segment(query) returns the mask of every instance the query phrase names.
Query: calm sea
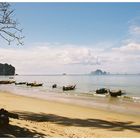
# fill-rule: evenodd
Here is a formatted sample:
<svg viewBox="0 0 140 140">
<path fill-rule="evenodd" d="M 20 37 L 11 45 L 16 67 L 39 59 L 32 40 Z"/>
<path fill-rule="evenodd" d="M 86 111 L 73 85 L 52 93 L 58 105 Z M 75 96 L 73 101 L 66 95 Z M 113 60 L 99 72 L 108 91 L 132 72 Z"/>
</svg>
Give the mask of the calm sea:
<svg viewBox="0 0 140 140">
<path fill-rule="evenodd" d="M 73 92 L 78 93 L 89 93 L 93 92 L 97 89 L 101 88 L 118 89 L 124 90 L 127 94 L 127 95 L 132 96 L 140 97 L 140 75 L 109 75 L 103 76 L 85 75 L 64 75 L 66 76 L 60 75 L 42 75 L 40 76 L 14 76 L 13 79 L 10 79 L 9 78 L 9 76 L 0 76 L 0 80 L 15 80 L 17 82 L 23 82 L 21 81 L 29 82 L 33 82 L 35 81 L 39 83 L 43 83 L 43 87 L 41 88 L 39 86 L 39 89 L 45 89 L 51 90 L 52 88 L 50 87 L 54 84 L 57 84 L 58 88 L 56 91 L 62 91 L 62 86 L 71 85 L 76 84 L 76 90 Z M 28 87 L 24 86 L 14 86 L 14 88 L 26 89 L 27 88 L 28 90 Z M 0 87 L 1 89 L 1 85 Z M 53 91 L 55 91 L 54 89 Z M 11 75 L 10 77 L 11 78 Z"/>
<path fill-rule="evenodd" d="M 129 111 L 131 110 L 132 112 L 136 114 L 140 114 L 139 108 L 140 106 L 140 75 L 105 75 L 101 76 L 87 75 L 43 75 L 37 76 L 31 75 L 33 76 L 17 75 L 19 76 L 15 76 L 11 79 L 11 77 L 5 76 L 0 76 L 0 80 L 10 80 L 14 80 L 17 82 L 32 82 L 43 83 L 43 87 L 28 87 L 25 85 L 17 85 L 13 84 L 7 85 L 0 85 L 0 90 L 3 91 L 8 91 L 13 92 L 16 94 L 34 97 L 51 100 L 63 101 L 65 102 L 83 105 L 93 106 L 95 107 L 96 106 L 108 109 L 117 110 L 118 108 L 119 112 L 122 112 L 127 111 L 129 105 Z M 94 94 L 96 89 L 100 89 L 98 88 L 105 88 L 112 89 L 116 90 L 119 89 L 123 90 L 126 94 L 126 96 L 131 97 L 132 97 L 130 101 L 129 98 L 119 98 L 119 103 L 117 98 L 110 98 L 103 96 L 95 96 Z M 73 91 L 67 91 L 63 92 L 62 90 L 62 86 L 70 85 L 74 85 L 72 84 L 76 84 L 76 89 Z M 52 89 L 52 84 L 57 84 L 58 87 L 56 89 Z"/>
</svg>

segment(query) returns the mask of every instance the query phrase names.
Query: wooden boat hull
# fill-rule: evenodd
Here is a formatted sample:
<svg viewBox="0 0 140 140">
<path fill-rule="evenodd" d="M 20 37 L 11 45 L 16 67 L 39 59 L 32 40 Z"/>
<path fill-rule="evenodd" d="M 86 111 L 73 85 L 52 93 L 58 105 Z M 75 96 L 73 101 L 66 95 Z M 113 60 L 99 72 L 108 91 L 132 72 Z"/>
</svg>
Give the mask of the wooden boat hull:
<svg viewBox="0 0 140 140">
<path fill-rule="evenodd" d="M 28 84 L 25 82 L 18 82 L 20 83 L 15 83 L 15 85 L 19 85 Z"/>
<path fill-rule="evenodd" d="M 43 84 L 31 84 L 31 87 L 36 87 L 43 86 Z"/>
<path fill-rule="evenodd" d="M 15 81 L 0 81 L 0 84 L 10 84 L 15 83 Z"/>
<path fill-rule="evenodd" d="M 110 96 L 114 97 L 121 96 L 123 94 L 121 90 L 117 91 L 109 91 Z"/>
<path fill-rule="evenodd" d="M 96 94 L 107 94 L 108 92 L 109 91 L 105 88 L 100 88 L 102 89 L 98 89 L 96 90 Z"/>
<path fill-rule="evenodd" d="M 76 86 L 77 85 L 73 85 L 69 86 L 63 86 L 63 91 L 74 90 Z"/>
<path fill-rule="evenodd" d="M 29 83 L 25 84 L 28 86 L 35 87 L 43 86 L 43 84 L 41 82 L 40 84 L 34 83 Z"/>
<path fill-rule="evenodd" d="M 27 86 L 30 86 L 34 84 L 35 83 L 26 83 Z"/>
<path fill-rule="evenodd" d="M 58 85 L 54 84 L 53 83 L 52 88 L 57 88 L 57 86 Z"/>
</svg>

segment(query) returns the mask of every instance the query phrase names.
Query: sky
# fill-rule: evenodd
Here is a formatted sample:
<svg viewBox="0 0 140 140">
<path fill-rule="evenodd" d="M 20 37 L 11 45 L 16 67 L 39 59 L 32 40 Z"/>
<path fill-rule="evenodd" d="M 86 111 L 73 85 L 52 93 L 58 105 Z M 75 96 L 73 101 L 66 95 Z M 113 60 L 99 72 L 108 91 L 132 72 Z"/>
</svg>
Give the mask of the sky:
<svg viewBox="0 0 140 140">
<path fill-rule="evenodd" d="M 13 18 L 17 19 L 19 23 L 19 27 L 23 29 L 23 35 L 25 35 L 24 42 L 24 46 L 16 46 L 16 43 L 13 42 L 10 46 L 4 40 L 0 39 L 1 43 L 0 48 L 0 63 L 6 63 L 11 64 L 16 67 L 16 73 L 21 74 L 59 74 L 63 73 L 76 74 L 86 74 L 97 69 L 101 69 L 108 72 L 113 73 L 140 73 L 140 3 L 127 2 L 123 3 L 99 3 L 95 2 L 85 3 L 39 3 L 25 3 L 11 3 L 11 9 L 15 9 L 14 13 Z"/>
</svg>

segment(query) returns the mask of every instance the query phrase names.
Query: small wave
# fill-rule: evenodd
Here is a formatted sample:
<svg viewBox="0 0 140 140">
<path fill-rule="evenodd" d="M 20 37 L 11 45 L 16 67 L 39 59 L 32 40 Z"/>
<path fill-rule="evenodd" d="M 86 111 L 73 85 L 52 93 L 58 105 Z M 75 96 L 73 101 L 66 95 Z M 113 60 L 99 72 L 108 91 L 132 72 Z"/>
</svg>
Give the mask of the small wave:
<svg viewBox="0 0 140 140">
<path fill-rule="evenodd" d="M 133 100 L 136 102 L 140 102 L 140 97 L 133 97 Z"/>
<path fill-rule="evenodd" d="M 93 95 L 99 97 L 108 97 L 108 95 L 106 94 L 98 94 L 94 93 Z"/>
<path fill-rule="evenodd" d="M 126 100 L 136 102 L 140 102 L 140 97 L 127 96 L 125 95 L 126 96 L 122 96 L 123 100 Z"/>
</svg>

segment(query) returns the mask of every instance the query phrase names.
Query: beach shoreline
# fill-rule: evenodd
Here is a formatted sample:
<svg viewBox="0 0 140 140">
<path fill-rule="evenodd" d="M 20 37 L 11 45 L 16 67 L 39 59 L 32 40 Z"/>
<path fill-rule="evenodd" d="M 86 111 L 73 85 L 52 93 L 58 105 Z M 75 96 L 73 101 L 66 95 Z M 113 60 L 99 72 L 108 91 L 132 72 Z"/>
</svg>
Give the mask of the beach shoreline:
<svg viewBox="0 0 140 140">
<path fill-rule="evenodd" d="M 10 94 L 20 95 L 22 96 L 34 98 L 41 99 L 53 102 L 64 103 L 74 105 L 78 105 L 84 107 L 92 108 L 95 109 L 99 109 L 107 111 L 109 110 L 109 111 L 117 113 L 122 113 L 128 115 L 140 115 L 140 111 L 139 110 L 140 106 L 140 102 L 136 102 L 131 98 L 124 98 L 123 96 L 117 97 L 113 97 L 102 95 L 96 94 L 80 94 L 82 93 L 75 94 L 74 91 L 68 92 L 58 92 L 51 90 L 40 91 L 40 89 L 38 92 L 38 89 L 30 89 L 30 87 L 27 91 L 27 89 L 19 89 L 15 88 L 15 90 L 13 85 L 11 88 L 12 89 L 1 89 L 0 92 L 5 92 L 10 93 L 11 90 L 13 92 Z M 128 110 L 129 108 L 129 112 Z"/>
<path fill-rule="evenodd" d="M 13 94 L 9 92 L 0 92 L 0 107 L 5 109 L 11 112 L 17 113 L 19 115 L 19 119 L 10 119 L 10 126 L 11 130 L 8 131 L 10 137 L 76 137 L 74 138 L 81 137 L 96 137 L 96 138 L 100 137 L 104 138 L 109 137 L 114 137 L 112 138 L 119 137 L 140 137 L 140 115 L 131 115 L 114 112 L 109 111 L 95 108 L 90 108 L 90 107 L 67 103 L 48 100 L 39 99 L 34 97 L 29 97 Z M 1 137 L 4 137 L 4 133 L 1 129 L 0 133 Z M 16 129 L 20 132 L 18 134 Z"/>
</svg>

